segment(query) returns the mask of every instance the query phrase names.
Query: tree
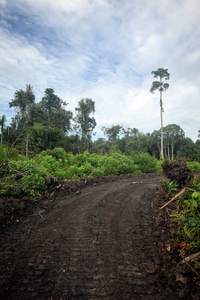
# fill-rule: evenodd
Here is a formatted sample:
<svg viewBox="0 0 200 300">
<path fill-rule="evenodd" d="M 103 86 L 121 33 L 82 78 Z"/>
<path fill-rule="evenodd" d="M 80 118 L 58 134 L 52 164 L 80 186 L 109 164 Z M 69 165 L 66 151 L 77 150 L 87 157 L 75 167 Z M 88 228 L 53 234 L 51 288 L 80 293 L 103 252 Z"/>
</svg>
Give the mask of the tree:
<svg viewBox="0 0 200 300">
<path fill-rule="evenodd" d="M 28 106 L 34 103 L 35 101 L 35 96 L 33 92 L 33 89 L 31 85 L 26 85 L 26 89 L 25 91 L 23 90 L 22 89 L 15 92 L 14 97 L 9 104 L 10 107 L 15 107 L 16 110 L 19 115 L 23 118 L 27 112 Z"/>
<path fill-rule="evenodd" d="M 53 89 L 49 88 L 45 89 L 45 95 L 39 103 L 35 103 L 35 98 L 31 86 L 27 85 L 25 90 L 20 90 L 15 92 L 14 99 L 9 103 L 10 107 L 14 107 L 16 111 L 15 115 L 10 126 L 9 136 L 7 136 L 8 141 L 15 144 L 20 152 L 28 155 L 30 149 L 42 149 L 60 146 L 61 142 L 64 146 L 65 140 L 65 134 L 71 127 L 72 112 L 64 109 L 67 103 L 62 100 L 55 94 Z M 42 141 L 42 135 L 44 136 Z"/>
<path fill-rule="evenodd" d="M 46 126 L 39 123 L 37 124 L 33 124 L 35 125 L 30 128 L 30 136 L 32 144 L 36 153 L 38 153 L 44 150 L 49 149 L 53 149 L 56 147 L 63 147 L 65 142 L 65 138 L 64 134 L 62 130 L 56 127 L 50 128 Z"/>
<path fill-rule="evenodd" d="M 78 102 L 78 106 L 79 107 L 75 108 L 76 113 L 76 117 L 74 119 L 75 123 L 76 131 L 79 132 L 82 138 L 82 146 L 83 150 L 89 150 L 90 146 L 91 139 L 91 135 L 93 131 L 97 124 L 96 125 L 96 121 L 93 116 L 92 118 L 90 115 L 95 112 L 95 103 L 92 99 L 87 98 L 83 99 L 82 99 Z"/>
<path fill-rule="evenodd" d="M 14 97 L 9 104 L 10 107 L 14 107 L 17 113 L 12 119 L 12 122 L 10 126 L 11 128 L 10 133 L 8 139 L 10 142 L 13 138 L 15 140 L 15 144 L 19 139 L 25 140 L 25 138 L 28 142 L 28 133 L 27 129 L 28 123 L 28 111 L 31 106 L 34 105 L 35 101 L 35 95 L 34 95 L 32 86 L 30 84 L 26 85 L 26 90 L 17 90 L 14 95 Z"/>
<path fill-rule="evenodd" d="M 179 125 L 174 124 L 170 124 L 163 128 L 164 132 L 164 136 L 166 141 L 168 145 L 168 158 L 170 158 L 169 144 L 170 146 L 171 144 L 171 158 L 173 161 L 174 157 L 174 145 L 181 139 L 185 137 L 185 134 L 183 130 Z"/>
<path fill-rule="evenodd" d="M 103 128 L 102 126 L 102 131 L 103 131 L 106 136 L 107 134 L 107 136 L 109 140 L 110 141 L 114 143 L 115 143 L 118 138 L 119 140 L 119 135 L 123 133 L 124 132 L 124 128 L 123 130 L 122 126 L 118 125 L 114 125 L 110 128 L 108 128 L 104 126 Z"/>
<path fill-rule="evenodd" d="M 158 68 L 157 71 L 152 71 L 151 74 L 153 74 L 155 79 L 156 78 L 159 77 L 160 81 L 153 81 L 152 86 L 150 90 L 151 93 L 154 93 L 155 90 L 159 90 L 160 92 L 160 108 L 161 126 L 161 148 L 160 155 L 162 159 L 164 159 L 163 146 L 163 117 L 162 115 L 164 111 L 163 108 L 162 96 L 162 92 L 167 90 L 169 88 L 169 84 L 163 82 L 163 79 L 168 80 L 170 75 L 168 72 L 168 69 Z"/>
<path fill-rule="evenodd" d="M 45 91 L 45 95 L 42 99 L 42 100 L 39 104 L 42 108 L 43 109 L 43 113 L 47 116 L 47 122 L 49 127 L 56 127 L 63 130 L 65 132 L 70 129 L 70 121 L 72 117 L 72 113 L 71 111 L 67 111 L 63 108 L 68 104 L 66 102 L 61 99 L 57 96 L 52 88 L 47 88 Z"/>
<path fill-rule="evenodd" d="M 1 115 L 3 116 L 0 118 L 1 134 L 1 145 L 2 147 L 3 139 L 3 133 L 6 120 L 6 116 L 5 115 Z"/>
</svg>

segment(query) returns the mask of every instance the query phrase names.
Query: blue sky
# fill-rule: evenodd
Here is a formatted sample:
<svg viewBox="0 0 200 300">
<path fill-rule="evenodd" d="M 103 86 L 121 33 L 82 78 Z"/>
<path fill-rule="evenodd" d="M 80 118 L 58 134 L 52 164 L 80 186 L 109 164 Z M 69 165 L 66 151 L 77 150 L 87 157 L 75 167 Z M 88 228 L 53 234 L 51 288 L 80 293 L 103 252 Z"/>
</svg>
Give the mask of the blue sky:
<svg viewBox="0 0 200 300">
<path fill-rule="evenodd" d="M 159 93 L 152 94 L 149 92 L 153 79 L 151 71 L 160 68 L 168 69 L 170 74 L 169 88 L 163 95 L 164 117 L 164 126 L 171 124 L 179 124 L 187 136 L 196 141 L 200 127 L 200 45 L 199 41 L 200 33 L 200 2 L 196 0 L 139 0 L 34 0 L 0 0 L 0 116 L 4 113 L 9 121 L 15 112 L 10 109 L 8 103 L 13 97 L 16 90 L 25 89 L 27 83 L 32 85 L 36 96 L 36 101 L 40 101 L 47 87 L 53 88 L 56 94 L 68 103 L 67 109 L 74 113 L 79 101 L 83 98 L 92 98 L 95 102 L 96 111 L 94 116 L 97 122 L 96 137 L 103 136 L 101 126 L 121 125 L 125 128 L 137 128 L 144 133 L 160 129 L 159 99 Z"/>
</svg>

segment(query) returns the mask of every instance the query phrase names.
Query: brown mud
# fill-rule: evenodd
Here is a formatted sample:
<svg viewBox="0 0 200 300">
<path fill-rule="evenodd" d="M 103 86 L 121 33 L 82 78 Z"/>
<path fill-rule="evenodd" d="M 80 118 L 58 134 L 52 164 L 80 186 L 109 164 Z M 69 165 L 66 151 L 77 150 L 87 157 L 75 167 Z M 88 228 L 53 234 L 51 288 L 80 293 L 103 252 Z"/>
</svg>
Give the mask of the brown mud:
<svg viewBox="0 0 200 300">
<path fill-rule="evenodd" d="M 169 230 L 164 210 L 160 211 L 159 207 L 163 205 L 164 201 L 159 192 L 159 182 L 162 176 L 154 174 L 140 175 L 112 176 L 85 180 L 71 181 L 60 181 L 50 188 L 45 197 L 16 199 L 0 198 L 1 213 L 0 215 L 1 229 L 0 262 L 0 299 L 39 299 L 43 300 L 88 299 L 132 300 L 179 299 L 200 299 L 199 289 L 191 281 L 191 270 L 186 266 L 179 266 L 180 258 L 176 255 L 175 250 L 166 248 L 169 238 Z"/>
</svg>

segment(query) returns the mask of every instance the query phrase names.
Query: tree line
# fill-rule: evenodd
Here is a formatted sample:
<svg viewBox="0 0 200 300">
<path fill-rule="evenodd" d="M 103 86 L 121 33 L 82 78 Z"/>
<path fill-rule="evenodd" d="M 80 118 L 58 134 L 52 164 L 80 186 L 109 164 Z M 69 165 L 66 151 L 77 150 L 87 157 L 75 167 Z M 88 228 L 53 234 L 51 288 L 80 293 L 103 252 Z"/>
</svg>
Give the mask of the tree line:
<svg viewBox="0 0 200 300">
<path fill-rule="evenodd" d="M 91 99 L 86 98 L 82 99 L 78 102 L 78 107 L 75 108 L 76 114 L 73 118 L 73 114 L 70 110 L 66 110 L 67 103 L 57 96 L 52 88 L 47 88 L 40 102 L 36 103 L 32 85 L 27 85 L 25 90 L 17 90 L 14 95 L 14 97 L 9 104 L 10 108 L 15 108 L 15 114 L 9 126 L 5 127 L 6 117 L 4 114 L 0 119 L 1 131 L 1 144 L 4 143 L 10 146 L 13 145 L 18 149 L 19 153 L 27 155 L 32 154 L 36 154 L 47 149 L 52 149 L 56 147 L 63 147 L 66 151 L 70 151 L 74 153 L 79 153 L 91 148 L 92 137 L 92 133 L 96 125 L 96 121 L 92 115 L 95 111 L 95 102 Z"/>
<path fill-rule="evenodd" d="M 168 125 L 159 130 L 155 130 L 151 133 L 144 134 L 136 128 L 124 128 L 120 125 L 114 125 L 110 127 L 102 126 L 102 132 L 105 138 L 99 138 L 93 142 L 92 137 L 97 124 L 94 117 L 95 109 L 95 103 L 92 99 L 88 98 L 81 99 L 75 109 L 75 116 L 71 111 L 66 109 L 67 103 L 57 96 L 52 88 L 48 88 L 44 91 L 44 95 L 40 101 L 36 103 L 32 85 L 27 85 L 25 90 L 20 89 L 15 92 L 14 97 L 9 103 L 10 108 L 15 108 L 15 114 L 10 124 L 6 127 L 6 115 L 0 117 L 1 137 L 0 143 L 10 147 L 14 146 L 20 154 L 27 156 L 34 155 L 48 149 L 53 149 L 57 147 L 62 147 L 65 151 L 74 154 L 80 154 L 87 150 L 88 152 L 104 154 L 112 152 L 120 152 L 129 156 L 134 151 L 141 153 L 146 152 L 159 159 L 162 152 L 162 158 L 167 158 L 172 159 L 181 157 L 200 162 L 200 138 L 194 143 L 190 138 L 186 137 L 184 131 L 179 125 L 173 124 Z M 160 102 L 161 107 L 162 109 L 162 102 Z M 160 150 L 163 146 L 163 151 Z"/>
</svg>

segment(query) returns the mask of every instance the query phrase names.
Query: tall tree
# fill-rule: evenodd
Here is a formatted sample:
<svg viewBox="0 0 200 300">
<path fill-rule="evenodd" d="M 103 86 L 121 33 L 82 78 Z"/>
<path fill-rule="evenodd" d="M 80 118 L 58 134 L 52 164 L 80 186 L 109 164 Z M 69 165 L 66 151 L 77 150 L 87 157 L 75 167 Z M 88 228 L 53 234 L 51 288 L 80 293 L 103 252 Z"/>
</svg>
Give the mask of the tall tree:
<svg viewBox="0 0 200 300">
<path fill-rule="evenodd" d="M 92 118 L 91 116 L 92 112 L 94 115 L 95 109 L 95 103 L 92 99 L 87 98 L 83 99 L 82 99 L 78 102 L 78 106 L 79 107 L 75 108 L 76 114 L 76 118 L 75 116 L 74 120 L 79 131 L 82 137 L 82 146 L 83 150 L 89 150 L 90 146 L 91 139 L 91 135 L 93 131 L 97 124 L 96 125 L 96 121 L 93 116 Z"/>
<path fill-rule="evenodd" d="M 152 71 L 151 74 L 153 74 L 155 79 L 156 78 L 159 77 L 160 81 L 153 81 L 152 86 L 150 90 L 151 94 L 155 92 L 155 90 L 159 90 L 160 94 L 160 108 L 161 126 L 161 150 L 160 155 L 162 159 L 164 159 L 163 144 L 163 113 L 164 111 L 163 106 L 162 95 L 163 91 L 165 91 L 169 88 L 169 84 L 164 82 L 163 83 L 163 79 L 168 80 L 170 75 L 168 72 L 168 69 L 158 68 L 157 71 Z"/>
<path fill-rule="evenodd" d="M 48 117 L 48 124 L 50 127 L 55 126 L 64 130 L 64 131 L 70 128 L 70 120 L 72 117 L 72 113 L 68 111 L 67 112 L 64 108 L 67 104 L 66 102 L 61 99 L 57 96 L 52 88 L 47 88 L 45 91 L 45 95 L 40 103 L 41 106 L 45 114 L 46 113 Z"/>
<path fill-rule="evenodd" d="M 23 118 L 27 112 L 28 107 L 35 102 L 35 96 L 33 92 L 33 89 L 31 85 L 26 85 L 26 89 L 25 91 L 21 89 L 16 91 L 14 97 L 9 104 L 10 107 L 14 107 L 19 115 Z"/>
<path fill-rule="evenodd" d="M 169 143 L 171 146 L 171 158 L 173 161 L 174 157 L 174 147 L 177 142 L 181 139 L 185 137 L 185 134 L 183 130 L 179 125 L 173 124 L 169 124 L 163 128 L 164 130 L 164 136 L 166 141 L 168 145 L 168 158 L 170 158 L 169 149 Z"/>
</svg>

